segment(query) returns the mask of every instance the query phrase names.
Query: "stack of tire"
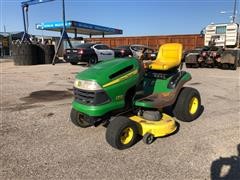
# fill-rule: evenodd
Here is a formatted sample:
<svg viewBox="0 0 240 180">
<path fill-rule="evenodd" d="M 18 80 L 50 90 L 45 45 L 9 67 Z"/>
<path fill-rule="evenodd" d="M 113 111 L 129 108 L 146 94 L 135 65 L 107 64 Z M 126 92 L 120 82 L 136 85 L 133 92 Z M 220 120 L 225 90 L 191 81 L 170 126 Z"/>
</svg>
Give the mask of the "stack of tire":
<svg viewBox="0 0 240 180">
<path fill-rule="evenodd" d="M 45 64 L 51 64 L 55 53 L 55 49 L 54 45 L 44 45 L 43 48 L 45 56 Z"/>
<path fill-rule="evenodd" d="M 55 52 L 54 50 L 54 46 L 52 45 L 31 44 L 30 44 L 22 43 L 24 44 L 15 44 L 12 46 L 13 52 L 14 65 L 30 65 L 45 64 L 49 64 L 51 63 Z"/>
</svg>

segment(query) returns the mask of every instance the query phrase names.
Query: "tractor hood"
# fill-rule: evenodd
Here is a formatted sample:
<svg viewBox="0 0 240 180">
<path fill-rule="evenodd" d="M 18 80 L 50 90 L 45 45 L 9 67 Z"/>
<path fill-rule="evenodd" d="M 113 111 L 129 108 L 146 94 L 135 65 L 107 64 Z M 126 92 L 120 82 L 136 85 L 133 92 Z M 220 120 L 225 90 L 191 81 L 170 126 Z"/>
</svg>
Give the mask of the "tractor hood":
<svg viewBox="0 0 240 180">
<path fill-rule="evenodd" d="M 88 80 L 95 81 L 101 86 L 121 76 L 121 72 L 126 68 L 132 67 L 132 68 L 129 72 L 140 69 L 139 68 L 139 64 L 137 59 L 128 57 L 126 58 L 118 58 L 111 60 L 107 60 L 93 66 L 81 72 L 76 75 L 76 79 L 81 80 Z M 118 73 L 119 73 L 119 75 L 115 75 Z M 114 74 L 114 78 L 113 76 L 110 76 Z"/>
</svg>

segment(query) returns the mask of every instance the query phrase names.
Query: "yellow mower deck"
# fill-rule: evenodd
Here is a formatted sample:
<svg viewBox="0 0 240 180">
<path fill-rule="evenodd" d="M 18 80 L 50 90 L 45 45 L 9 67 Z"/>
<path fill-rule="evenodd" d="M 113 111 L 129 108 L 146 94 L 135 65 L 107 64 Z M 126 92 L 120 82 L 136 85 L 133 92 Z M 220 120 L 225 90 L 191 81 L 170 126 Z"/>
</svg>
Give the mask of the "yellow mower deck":
<svg viewBox="0 0 240 180">
<path fill-rule="evenodd" d="M 160 137 L 168 135 L 176 131 L 177 127 L 175 120 L 170 116 L 166 114 L 163 113 L 163 116 L 161 120 L 159 121 L 153 121 L 147 120 L 141 117 L 137 116 L 128 117 L 130 118 L 129 119 L 137 123 L 140 135 L 144 136 L 146 133 L 150 133 L 151 134 L 155 137 Z"/>
</svg>

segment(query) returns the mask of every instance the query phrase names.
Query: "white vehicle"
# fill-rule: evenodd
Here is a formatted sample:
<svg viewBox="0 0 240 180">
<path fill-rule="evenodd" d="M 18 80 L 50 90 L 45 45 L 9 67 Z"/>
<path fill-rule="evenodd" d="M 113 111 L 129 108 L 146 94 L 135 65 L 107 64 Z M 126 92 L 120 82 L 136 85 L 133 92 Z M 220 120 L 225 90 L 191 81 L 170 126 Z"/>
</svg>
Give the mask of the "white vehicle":
<svg viewBox="0 0 240 180">
<path fill-rule="evenodd" d="M 97 56 L 99 61 L 113 59 L 114 57 L 114 51 L 107 46 L 108 45 L 100 44 L 96 44 L 92 46 L 92 50 L 93 48 Z"/>
<path fill-rule="evenodd" d="M 102 44 L 90 43 L 83 43 L 85 44 L 80 44 L 76 46 L 72 49 L 68 48 L 69 49 L 65 49 L 64 58 L 67 62 L 69 62 L 73 65 L 75 65 L 80 62 L 86 62 L 90 64 L 95 64 L 100 61 L 112 59 L 115 57 L 115 54 L 113 50 L 106 45 Z"/>
</svg>

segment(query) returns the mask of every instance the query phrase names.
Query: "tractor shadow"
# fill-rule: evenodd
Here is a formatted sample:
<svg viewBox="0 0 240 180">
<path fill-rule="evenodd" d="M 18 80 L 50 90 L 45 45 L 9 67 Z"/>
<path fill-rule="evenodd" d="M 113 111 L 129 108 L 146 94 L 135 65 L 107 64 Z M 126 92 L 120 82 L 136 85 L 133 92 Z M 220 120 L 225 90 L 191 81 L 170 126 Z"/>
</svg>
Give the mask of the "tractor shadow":
<svg viewBox="0 0 240 180">
<path fill-rule="evenodd" d="M 235 180 L 240 179 L 240 145 L 239 143 L 237 147 L 238 153 L 238 155 L 237 156 L 225 157 L 221 157 L 212 162 L 210 170 L 211 172 L 211 180 Z M 227 169 L 229 170 L 226 170 Z"/>
</svg>

